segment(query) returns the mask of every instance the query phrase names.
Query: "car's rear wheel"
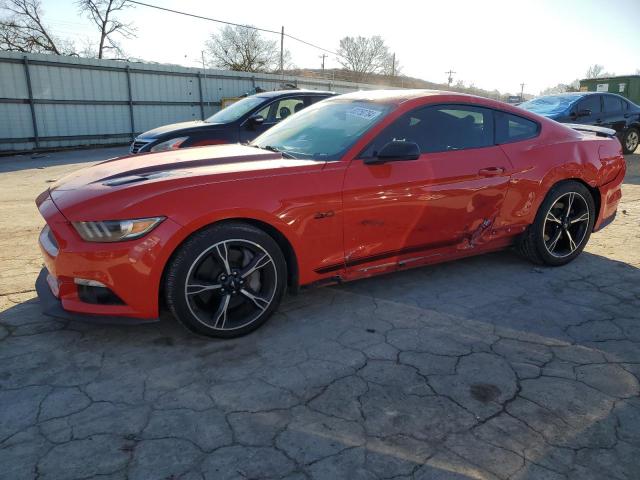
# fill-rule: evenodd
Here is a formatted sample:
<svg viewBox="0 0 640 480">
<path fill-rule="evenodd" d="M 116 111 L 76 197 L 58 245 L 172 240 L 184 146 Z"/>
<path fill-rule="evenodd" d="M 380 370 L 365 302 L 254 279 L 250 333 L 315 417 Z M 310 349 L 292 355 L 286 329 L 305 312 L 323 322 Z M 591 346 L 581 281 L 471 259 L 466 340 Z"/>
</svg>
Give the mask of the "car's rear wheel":
<svg viewBox="0 0 640 480">
<path fill-rule="evenodd" d="M 626 154 L 630 154 L 634 152 L 637 148 L 640 142 L 640 131 L 634 127 L 627 129 L 623 136 L 622 140 L 623 152 Z"/>
<path fill-rule="evenodd" d="M 252 226 L 240 223 L 229 223 L 210 226 L 189 238 L 177 251 L 167 269 L 165 287 L 167 304 L 175 317 L 191 330 L 208 336 L 230 338 L 246 334 L 256 329 L 268 320 L 281 301 L 287 281 L 286 261 L 277 243 L 266 233 Z"/>
<path fill-rule="evenodd" d="M 553 187 L 548 194 L 538 210 L 535 221 L 522 236 L 517 244 L 518 251 L 525 257 L 537 264 L 556 266 L 567 264 L 580 254 L 588 242 L 595 220 L 595 204 L 592 196 L 588 189 L 580 183 L 573 181 L 567 181 Z"/>
</svg>

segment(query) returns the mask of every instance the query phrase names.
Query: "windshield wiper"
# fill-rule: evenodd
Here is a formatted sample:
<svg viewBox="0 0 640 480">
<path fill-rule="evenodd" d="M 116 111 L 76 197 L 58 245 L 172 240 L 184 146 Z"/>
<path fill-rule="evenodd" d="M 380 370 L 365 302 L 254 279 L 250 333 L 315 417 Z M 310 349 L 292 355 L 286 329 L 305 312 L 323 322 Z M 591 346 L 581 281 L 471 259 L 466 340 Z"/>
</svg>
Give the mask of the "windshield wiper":
<svg viewBox="0 0 640 480">
<path fill-rule="evenodd" d="M 277 148 L 273 146 L 268 145 L 263 147 L 258 147 L 260 148 L 274 152 L 279 153 L 285 158 L 290 159 L 296 159 L 296 157 L 289 153 L 285 151 L 280 150 Z"/>
</svg>

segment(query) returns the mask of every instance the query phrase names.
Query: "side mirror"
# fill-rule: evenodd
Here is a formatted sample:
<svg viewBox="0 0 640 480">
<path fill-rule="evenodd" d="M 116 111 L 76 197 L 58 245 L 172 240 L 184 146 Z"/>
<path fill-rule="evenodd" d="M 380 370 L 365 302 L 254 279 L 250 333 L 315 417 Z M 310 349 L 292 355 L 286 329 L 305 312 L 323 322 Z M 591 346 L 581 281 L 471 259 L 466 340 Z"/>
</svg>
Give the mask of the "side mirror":
<svg viewBox="0 0 640 480">
<path fill-rule="evenodd" d="M 365 164 L 381 164 L 393 161 L 402 161 L 415 160 L 419 158 L 421 153 L 418 144 L 414 142 L 402 141 L 397 141 L 393 141 L 388 143 L 381 148 L 376 157 L 365 159 Z"/>
<path fill-rule="evenodd" d="M 264 119 L 265 118 L 260 115 L 254 115 L 250 117 L 249 117 L 248 121 L 247 125 L 251 128 L 255 128 L 255 127 L 263 124 L 264 123 Z"/>
<path fill-rule="evenodd" d="M 574 111 L 573 116 L 576 118 L 584 117 L 588 117 L 592 115 L 592 111 L 589 109 L 582 109 L 575 112 Z"/>
</svg>

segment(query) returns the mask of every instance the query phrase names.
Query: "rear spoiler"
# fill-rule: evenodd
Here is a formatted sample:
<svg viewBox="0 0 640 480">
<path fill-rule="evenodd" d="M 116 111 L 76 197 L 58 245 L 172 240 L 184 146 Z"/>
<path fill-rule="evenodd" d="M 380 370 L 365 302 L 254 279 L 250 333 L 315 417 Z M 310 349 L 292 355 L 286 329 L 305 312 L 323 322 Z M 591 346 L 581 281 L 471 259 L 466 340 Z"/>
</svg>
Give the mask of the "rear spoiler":
<svg viewBox="0 0 640 480">
<path fill-rule="evenodd" d="M 616 131 L 608 128 L 591 125 L 576 124 L 566 123 L 564 125 L 573 129 L 577 131 L 589 133 L 593 134 L 600 137 L 605 137 L 612 138 L 616 136 Z"/>
</svg>

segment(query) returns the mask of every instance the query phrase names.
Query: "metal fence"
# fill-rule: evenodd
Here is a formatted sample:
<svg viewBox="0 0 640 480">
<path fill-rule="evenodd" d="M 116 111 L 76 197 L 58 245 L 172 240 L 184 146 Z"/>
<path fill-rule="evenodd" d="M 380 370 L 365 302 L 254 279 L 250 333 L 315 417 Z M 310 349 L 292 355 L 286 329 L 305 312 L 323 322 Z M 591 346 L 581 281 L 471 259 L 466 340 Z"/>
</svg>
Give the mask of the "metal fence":
<svg viewBox="0 0 640 480">
<path fill-rule="evenodd" d="M 223 98 L 236 97 L 259 87 L 268 90 L 280 89 L 285 84 L 293 84 L 300 88 L 327 90 L 343 93 L 364 89 L 380 88 L 380 86 L 300 77 L 192 68 L 154 64 L 132 63 L 35 54 L 27 55 L 9 52 L 0 52 L 0 152 L 16 152 L 88 145 L 128 143 L 136 135 L 154 127 L 175 122 L 206 118 L 219 109 Z"/>
</svg>

